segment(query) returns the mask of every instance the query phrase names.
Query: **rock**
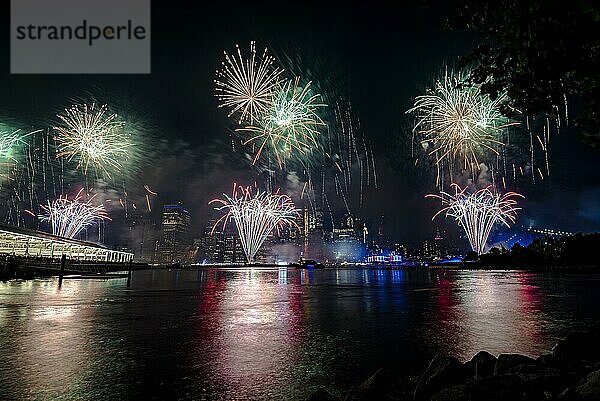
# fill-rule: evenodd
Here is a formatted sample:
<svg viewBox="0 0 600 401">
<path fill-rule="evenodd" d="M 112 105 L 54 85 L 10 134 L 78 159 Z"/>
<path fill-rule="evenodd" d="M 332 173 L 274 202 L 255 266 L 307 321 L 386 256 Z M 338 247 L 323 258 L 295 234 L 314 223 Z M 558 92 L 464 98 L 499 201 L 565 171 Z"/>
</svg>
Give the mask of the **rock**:
<svg viewBox="0 0 600 401">
<path fill-rule="evenodd" d="M 361 384 L 359 388 L 364 389 L 387 389 L 393 386 L 397 381 L 399 377 L 395 374 L 386 369 L 380 368 L 370 377 Z"/>
<path fill-rule="evenodd" d="M 497 358 L 488 352 L 484 351 L 479 351 L 471 360 L 465 363 L 465 367 L 471 372 L 472 377 L 477 378 L 493 376 Z"/>
<path fill-rule="evenodd" d="M 508 373 L 516 376 L 523 380 L 526 392 L 531 399 L 537 397 L 546 398 L 543 394 L 554 395 L 559 395 L 566 387 L 574 385 L 577 381 L 577 376 L 573 374 L 556 369 L 537 364 L 523 364 L 510 369 Z"/>
<path fill-rule="evenodd" d="M 323 388 L 318 389 L 320 390 L 315 391 L 312 395 L 307 398 L 307 401 L 339 401 L 339 398 L 333 395 Z"/>
<path fill-rule="evenodd" d="M 413 399 L 415 387 L 419 376 L 403 376 L 398 380 L 394 389 L 390 394 L 394 397 L 399 400 L 408 400 L 412 401 Z"/>
<path fill-rule="evenodd" d="M 574 387 L 569 387 L 559 394 L 557 398 L 558 399 L 562 401 L 567 401 L 576 400 L 577 398 L 576 392 Z"/>
<path fill-rule="evenodd" d="M 525 387 L 523 381 L 519 377 L 512 375 L 505 375 L 501 376 L 493 376 L 481 379 L 470 385 L 467 390 L 470 401 L 502 401 L 507 400 L 516 401 L 528 399 L 525 394 Z"/>
<path fill-rule="evenodd" d="M 343 401 L 398 401 L 398 399 L 393 398 L 376 390 L 366 389 L 356 389 L 348 391 Z M 406 399 L 403 401 L 407 401 L 410 399 Z"/>
<path fill-rule="evenodd" d="M 443 389 L 433 395 L 430 401 L 470 401 L 466 389 L 466 385 L 457 385 L 459 386 L 454 386 Z"/>
<path fill-rule="evenodd" d="M 539 364 L 547 366 L 555 367 L 559 364 L 558 363 L 552 354 L 544 354 L 535 359 L 538 364 Z"/>
<path fill-rule="evenodd" d="M 508 369 L 504 374 L 534 374 L 550 369 L 543 366 L 535 364 L 527 363 L 522 363 L 524 364 L 519 364 L 515 366 Z"/>
<path fill-rule="evenodd" d="M 500 354 L 497 359 L 494 370 L 494 375 L 502 375 L 506 373 L 510 369 L 523 364 L 534 364 L 537 362 L 535 360 L 529 357 L 523 355 L 517 354 Z"/>
<path fill-rule="evenodd" d="M 535 359 L 519 354 L 501 354 L 497 358 L 485 351 L 480 351 L 463 365 L 454 357 L 440 354 L 435 356 L 424 371 L 417 377 L 401 377 L 381 368 L 360 385 L 349 391 L 342 399 L 349 401 L 402 401 L 406 400 L 423 401 L 427 400 L 442 401 L 495 401 L 506 400 L 541 401 L 552 400 L 575 401 L 600 400 L 600 330 L 596 332 L 573 333 L 557 343 L 550 354 L 543 355 Z M 323 390 L 314 394 L 308 399 L 316 401 L 330 401 L 337 398 Z"/>
<path fill-rule="evenodd" d="M 569 369 L 580 370 L 596 362 L 600 361 L 600 335 L 596 332 L 572 332 L 565 339 L 558 342 L 552 350 L 552 354 L 555 360 L 566 365 Z"/>
<path fill-rule="evenodd" d="M 366 380 L 356 389 L 349 391 L 344 399 L 349 401 L 366 400 L 412 400 L 415 383 L 415 377 L 401 377 L 390 371 L 385 369 L 378 369 L 371 377 Z"/>
<path fill-rule="evenodd" d="M 468 376 L 468 372 L 462 364 L 454 357 L 438 354 L 431 361 L 429 365 L 423 373 L 418 378 L 414 394 L 414 400 L 421 400 L 429 399 L 432 395 L 445 388 L 462 383 Z"/>
<path fill-rule="evenodd" d="M 535 357 L 537 363 L 544 364 L 551 364 L 555 362 L 553 355 L 550 352 L 549 354 L 545 354 L 541 355 L 536 358 Z"/>
<path fill-rule="evenodd" d="M 600 370 L 597 370 L 588 374 L 584 382 L 575 388 L 575 392 L 577 400 L 590 401 L 595 401 L 600 400 Z"/>
</svg>

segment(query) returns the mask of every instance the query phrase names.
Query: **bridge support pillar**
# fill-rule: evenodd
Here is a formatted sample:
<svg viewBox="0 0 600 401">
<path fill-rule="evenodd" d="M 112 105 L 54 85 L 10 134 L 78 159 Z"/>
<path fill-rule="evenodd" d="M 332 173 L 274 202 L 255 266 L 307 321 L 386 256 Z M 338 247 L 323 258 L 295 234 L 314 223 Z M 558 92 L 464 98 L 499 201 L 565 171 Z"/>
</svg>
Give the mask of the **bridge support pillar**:
<svg viewBox="0 0 600 401">
<path fill-rule="evenodd" d="M 64 273 L 66 262 L 66 255 L 64 254 L 62 254 L 61 260 L 61 264 L 59 276 L 59 282 L 58 284 L 60 288 L 62 285 L 62 284 Z"/>
<path fill-rule="evenodd" d="M 132 265 L 133 259 L 130 259 L 129 264 L 128 274 L 127 279 L 127 288 L 130 288 L 132 272 Z"/>
</svg>

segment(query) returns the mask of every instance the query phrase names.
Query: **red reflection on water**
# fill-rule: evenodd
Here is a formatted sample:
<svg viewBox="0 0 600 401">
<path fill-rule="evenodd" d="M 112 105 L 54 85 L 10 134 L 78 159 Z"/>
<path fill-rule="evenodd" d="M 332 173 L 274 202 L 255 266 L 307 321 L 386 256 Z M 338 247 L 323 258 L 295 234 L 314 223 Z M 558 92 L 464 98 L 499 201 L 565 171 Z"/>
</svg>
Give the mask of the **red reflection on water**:
<svg viewBox="0 0 600 401">
<path fill-rule="evenodd" d="M 453 279 L 447 277 L 445 273 L 443 273 L 438 277 L 437 284 L 437 319 L 444 324 L 449 324 L 452 320 L 456 318 L 456 309 L 457 301 L 453 294 L 455 283 Z"/>
<path fill-rule="evenodd" d="M 437 284 L 436 288 L 437 292 L 436 302 L 435 319 L 436 326 L 435 330 L 443 334 L 442 338 L 446 338 L 444 345 L 450 353 L 456 354 L 458 350 L 457 343 L 455 339 L 458 336 L 462 337 L 460 331 L 460 327 L 457 327 L 457 322 L 461 320 L 459 311 L 460 307 L 459 303 L 454 293 L 456 284 L 455 277 L 448 276 L 447 272 L 441 272 L 437 279 Z"/>
<path fill-rule="evenodd" d="M 291 340 L 297 343 L 301 342 L 304 333 L 303 326 L 305 322 L 304 317 L 304 302 L 303 295 L 304 287 L 300 284 L 299 275 L 296 275 L 296 279 L 291 282 L 287 287 L 289 295 L 288 294 L 289 304 L 289 328 L 288 332 Z"/>
<path fill-rule="evenodd" d="M 543 294 L 538 286 L 534 284 L 534 275 L 527 273 L 518 273 L 517 280 L 519 284 L 519 305 L 521 309 L 521 313 L 526 317 L 526 324 L 523 325 L 523 335 L 525 336 L 531 341 L 535 343 L 541 343 L 544 337 L 543 328 L 541 324 L 539 324 L 535 318 L 541 311 Z"/>
<path fill-rule="evenodd" d="M 223 297 L 222 295 L 226 288 L 227 284 L 225 276 L 219 272 L 205 272 L 208 276 L 204 287 L 200 290 L 202 299 L 198 307 L 199 319 L 197 321 L 199 329 L 198 334 L 201 338 L 206 339 L 215 336 L 219 331 L 219 327 L 218 320 L 221 315 L 219 312 Z"/>
<path fill-rule="evenodd" d="M 517 280 L 520 285 L 520 296 L 522 303 L 521 302 L 522 307 L 525 312 L 537 312 L 541 310 L 541 304 L 543 295 L 540 290 L 539 286 L 535 285 L 533 275 L 526 273 L 521 273 L 517 276 Z"/>
<path fill-rule="evenodd" d="M 214 272 L 210 272 L 208 275 L 205 286 L 201 289 L 202 296 L 202 300 L 199 306 L 200 313 L 207 314 L 217 310 L 222 300 L 221 295 L 226 288 L 226 280 L 224 275 Z"/>
<path fill-rule="evenodd" d="M 280 271 L 261 271 L 249 269 L 243 271 L 229 272 L 227 277 L 221 272 L 210 275 L 202 292 L 202 299 L 197 317 L 199 326 L 196 341 L 204 345 L 195 347 L 200 353 L 195 356 L 198 363 L 204 363 L 211 381 L 210 385 L 220 387 L 225 399 L 238 399 L 255 398 L 266 388 L 265 380 L 277 380 L 289 374 L 282 374 L 282 370 L 292 369 L 301 349 L 304 337 L 304 322 L 303 288 L 298 273 L 290 280 Z"/>
<path fill-rule="evenodd" d="M 494 354 L 512 352 L 536 355 L 537 349 L 544 339 L 542 328 L 543 319 L 541 307 L 542 294 L 532 275 L 525 273 L 480 271 L 467 273 L 459 272 L 441 272 L 437 284 L 437 306 L 436 315 L 440 338 L 440 345 L 464 360 L 472 357 L 477 350 L 486 350 Z"/>
</svg>

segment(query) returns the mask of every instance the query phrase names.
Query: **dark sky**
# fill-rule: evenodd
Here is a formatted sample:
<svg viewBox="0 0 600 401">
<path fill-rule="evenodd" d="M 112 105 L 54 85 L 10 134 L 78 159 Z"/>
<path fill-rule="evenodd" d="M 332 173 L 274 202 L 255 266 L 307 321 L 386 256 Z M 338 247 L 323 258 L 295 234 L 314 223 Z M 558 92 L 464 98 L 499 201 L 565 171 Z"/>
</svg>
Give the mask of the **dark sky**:
<svg viewBox="0 0 600 401">
<path fill-rule="evenodd" d="M 268 47 L 280 58 L 291 57 L 302 61 L 298 64 L 311 70 L 309 74 L 331 85 L 331 90 L 349 99 L 360 119 L 364 134 L 373 144 L 379 176 L 379 190 L 367 190 L 365 206 L 355 212 L 373 225 L 384 215 L 384 230 L 398 240 L 413 243 L 431 235 L 437 225 L 429 221 L 436 207 L 422 197 L 436 188 L 432 175 L 412 171 L 421 168 L 397 161 L 410 159 L 410 147 L 398 146 L 398 136 L 407 136 L 405 110 L 445 63 L 454 64 L 457 58 L 473 48 L 476 38 L 470 34 L 443 31 L 440 20 L 448 10 L 427 6 L 402 6 L 393 1 L 367 2 L 341 2 L 331 5 L 318 2 L 271 3 L 267 2 L 214 2 L 209 5 L 199 1 L 152 1 L 152 75 L 29 75 L 9 75 L 9 4 L 4 5 L 2 44 L 6 61 L 1 64 L 0 111 L 37 127 L 47 125 L 57 111 L 89 92 L 128 104 L 148 125 L 150 134 L 162 152 L 145 170 L 143 181 L 159 192 L 161 201 L 181 200 L 191 208 L 196 229 L 200 230 L 206 219 L 207 201 L 223 192 L 229 192 L 231 181 L 256 179 L 247 163 L 232 151 L 225 112 L 216 108 L 213 80 L 224 50 L 232 51 L 236 42 L 245 48 L 251 40 Z M 576 231 L 600 230 L 600 194 L 599 153 L 578 140 L 574 129 L 563 131 L 552 144 L 550 178 L 544 182 L 518 189 L 527 196 L 519 222 Z"/>
</svg>

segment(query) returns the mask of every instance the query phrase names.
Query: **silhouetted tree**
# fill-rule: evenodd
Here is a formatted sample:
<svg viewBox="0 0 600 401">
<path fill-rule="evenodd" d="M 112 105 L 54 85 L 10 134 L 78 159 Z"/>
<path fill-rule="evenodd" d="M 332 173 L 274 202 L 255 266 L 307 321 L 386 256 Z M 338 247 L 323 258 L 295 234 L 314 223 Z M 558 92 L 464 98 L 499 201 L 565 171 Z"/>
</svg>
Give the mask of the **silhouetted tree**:
<svg viewBox="0 0 600 401">
<path fill-rule="evenodd" d="M 491 266 L 525 268 L 544 268 L 556 266 L 600 266 L 597 250 L 600 249 L 600 234 L 579 234 L 558 239 L 550 238 L 541 238 L 534 240 L 529 246 L 524 247 L 517 242 L 510 251 L 504 249 L 492 248 L 485 254 L 479 255 L 479 260 L 482 266 L 487 267 Z"/>
<path fill-rule="evenodd" d="M 506 90 L 516 108 L 531 116 L 540 114 L 553 115 L 560 114 L 565 121 L 565 96 L 581 104 L 577 119 L 579 125 L 588 129 L 586 140 L 595 146 L 599 146 L 600 111 L 600 3 L 580 0 L 569 1 L 559 0 L 458 0 L 458 14 L 448 20 L 450 28 L 472 30 L 480 35 L 481 41 L 474 51 L 462 60 L 463 65 L 473 65 L 472 80 L 482 84 L 483 90 L 494 97 L 500 92 Z"/>
</svg>

